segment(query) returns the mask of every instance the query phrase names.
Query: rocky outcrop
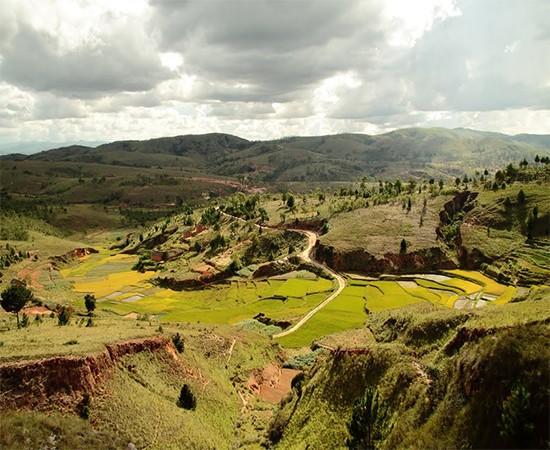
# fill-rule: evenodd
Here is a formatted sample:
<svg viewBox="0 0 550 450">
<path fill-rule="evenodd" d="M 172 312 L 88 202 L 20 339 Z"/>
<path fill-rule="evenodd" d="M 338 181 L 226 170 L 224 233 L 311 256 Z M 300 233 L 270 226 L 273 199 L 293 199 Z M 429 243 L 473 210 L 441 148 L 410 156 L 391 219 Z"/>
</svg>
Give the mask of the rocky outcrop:
<svg viewBox="0 0 550 450">
<path fill-rule="evenodd" d="M 358 248 L 350 251 L 340 251 L 330 246 L 326 246 L 322 244 L 318 244 L 314 249 L 314 256 L 316 260 L 327 265 L 336 271 L 346 271 L 357 272 L 377 276 L 381 274 L 402 273 L 412 273 L 420 271 L 429 271 L 441 269 L 451 269 L 457 267 L 455 262 L 451 260 L 441 248 L 437 247 L 422 249 L 417 251 L 399 254 L 391 253 L 385 253 L 381 259 L 376 257 L 365 249 Z"/>
<path fill-rule="evenodd" d="M 0 409 L 61 410 L 76 411 L 84 395 L 101 392 L 106 381 L 112 377 L 115 367 L 122 357 L 146 351 L 164 351 L 168 357 L 178 358 L 170 340 L 165 336 L 157 336 L 121 343 L 107 344 L 104 351 L 90 355 L 74 356 L 56 356 L 39 360 L 29 360 L 4 363 L 0 364 Z"/>
</svg>

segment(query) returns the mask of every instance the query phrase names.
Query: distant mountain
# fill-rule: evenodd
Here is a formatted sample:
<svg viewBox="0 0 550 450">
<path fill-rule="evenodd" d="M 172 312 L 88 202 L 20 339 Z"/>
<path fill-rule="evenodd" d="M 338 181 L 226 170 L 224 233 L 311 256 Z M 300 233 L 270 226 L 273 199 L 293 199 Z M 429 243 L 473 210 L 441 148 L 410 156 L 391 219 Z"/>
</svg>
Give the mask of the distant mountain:
<svg viewBox="0 0 550 450">
<path fill-rule="evenodd" d="M 310 137 L 292 137 L 268 141 L 250 141 L 231 135 L 218 133 L 169 137 L 140 141 L 119 141 L 92 147 L 77 145 L 53 149 L 28 156 L 28 160 L 67 161 L 138 167 L 184 168 L 197 170 L 215 175 L 238 176 L 264 181 L 314 181 L 351 180 L 365 175 L 382 178 L 398 176 L 423 177 L 459 176 L 469 171 L 501 167 L 509 162 L 518 162 L 525 158 L 531 161 L 537 153 L 541 156 L 550 154 L 550 135 L 533 135 L 523 134 L 515 136 L 467 129 L 421 128 L 410 128 L 379 135 L 345 134 Z"/>
<path fill-rule="evenodd" d="M 105 143 L 105 141 L 89 141 L 67 142 L 57 142 L 35 141 L 24 141 L 26 142 L 9 143 L 11 144 L 0 145 L 0 155 L 7 155 L 22 154 L 27 155 L 46 150 L 58 147 L 78 144 L 93 147 Z"/>
</svg>

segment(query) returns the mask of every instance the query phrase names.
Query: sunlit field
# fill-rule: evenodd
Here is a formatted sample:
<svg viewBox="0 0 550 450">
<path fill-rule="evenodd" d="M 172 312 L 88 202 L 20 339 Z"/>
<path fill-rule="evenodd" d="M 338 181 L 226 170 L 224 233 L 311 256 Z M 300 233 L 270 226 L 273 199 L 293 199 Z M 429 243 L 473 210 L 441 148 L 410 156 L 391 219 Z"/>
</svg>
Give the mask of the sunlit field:
<svg viewBox="0 0 550 450">
<path fill-rule="evenodd" d="M 110 255 L 108 251 L 102 249 L 98 254 L 87 256 L 75 267 L 61 271 L 61 275 L 72 284 L 72 290 L 80 295 L 91 293 L 98 299 L 98 308 L 124 316 L 130 314 L 138 316 L 154 315 L 156 319 L 165 322 L 187 322 L 233 324 L 251 319 L 260 313 L 273 320 L 295 323 L 308 312 L 322 302 L 334 288 L 333 282 L 310 273 L 295 273 L 296 278 L 288 276 L 259 280 L 235 279 L 198 289 L 179 291 L 158 287 L 153 284 L 154 272 L 142 273 L 130 270 L 138 258 L 133 255 Z M 428 303 L 447 308 L 471 308 L 492 304 L 504 304 L 511 300 L 516 292 L 516 288 L 502 285 L 476 271 L 446 271 L 444 275 L 417 275 L 378 280 L 348 278 L 346 287 L 340 295 L 319 311 L 297 331 L 278 340 L 281 344 L 291 347 L 307 346 L 313 340 L 325 335 L 362 327 L 368 314 L 418 303 Z"/>
</svg>

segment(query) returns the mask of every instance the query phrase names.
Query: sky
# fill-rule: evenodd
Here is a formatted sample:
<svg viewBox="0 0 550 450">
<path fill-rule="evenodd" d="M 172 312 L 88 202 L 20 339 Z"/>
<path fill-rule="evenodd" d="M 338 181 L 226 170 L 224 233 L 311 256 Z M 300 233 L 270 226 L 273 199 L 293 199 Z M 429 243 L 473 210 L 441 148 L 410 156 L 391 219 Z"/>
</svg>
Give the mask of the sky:
<svg viewBox="0 0 550 450">
<path fill-rule="evenodd" d="M 249 139 L 268 139 L 296 135 L 320 135 L 346 132 L 376 134 L 407 127 L 462 127 L 513 134 L 550 132 L 550 2 L 546 0 L 185 0 L 0 0 L 0 147 L 34 141 L 47 142 L 109 141 L 216 132 L 230 133 Z"/>
</svg>

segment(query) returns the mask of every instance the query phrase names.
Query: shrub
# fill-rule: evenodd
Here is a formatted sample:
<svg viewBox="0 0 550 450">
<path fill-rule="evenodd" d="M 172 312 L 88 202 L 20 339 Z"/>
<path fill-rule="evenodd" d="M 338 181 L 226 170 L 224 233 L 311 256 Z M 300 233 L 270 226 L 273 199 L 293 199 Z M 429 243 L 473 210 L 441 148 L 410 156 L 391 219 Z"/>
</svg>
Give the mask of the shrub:
<svg viewBox="0 0 550 450">
<path fill-rule="evenodd" d="M 179 333 L 177 333 L 171 337 L 174 346 L 179 353 L 183 353 L 184 351 L 184 341 Z"/>
<path fill-rule="evenodd" d="M 96 307 L 96 299 L 94 295 L 90 294 L 86 294 L 84 298 L 85 302 L 85 306 L 87 310 L 89 315 L 91 315 L 95 309 Z"/>
<path fill-rule="evenodd" d="M 91 412 L 90 407 L 91 400 L 89 394 L 84 394 L 83 398 L 80 404 L 79 416 L 83 419 L 85 420 L 89 419 L 90 415 Z"/>
<path fill-rule="evenodd" d="M 195 410 L 196 406 L 196 399 L 188 384 L 184 384 L 181 389 L 177 404 L 179 407 L 188 410 Z"/>
<path fill-rule="evenodd" d="M 533 442 L 535 427 L 533 423 L 528 419 L 531 408 L 531 395 L 525 385 L 520 381 L 514 385 L 509 396 L 504 401 L 502 405 L 502 413 L 499 425 L 500 433 L 501 437 L 505 438 L 512 447 L 521 447 L 529 443 Z"/>
<path fill-rule="evenodd" d="M 30 321 L 28 315 L 25 313 L 23 313 L 21 317 L 21 319 L 20 326 L 23 328 L 28 327 L 30 323 Z"/>
<path fill-rule="evenodd" d="M 68 308 L 64 306 L 62 306 L 58 314 L 58 325 L 61 326 L 65 326 L 69 324 L 71 315 L 70 316 L 70 312 Z"/>
<path fill-rule="evenodd" d="M 351 437 L 346 442 L 349 448 L 356 449 L 375 449 L 377 443 L 385 438 L 388 431 L 388 422 L 389 416 L 388 411 L 388 407 L 380 400 L 378 390 L 372 387 L 367 387 L 364 395 L 356 399 L 354 405 L 351 420 L 347 427 Z"/>
</svg>

